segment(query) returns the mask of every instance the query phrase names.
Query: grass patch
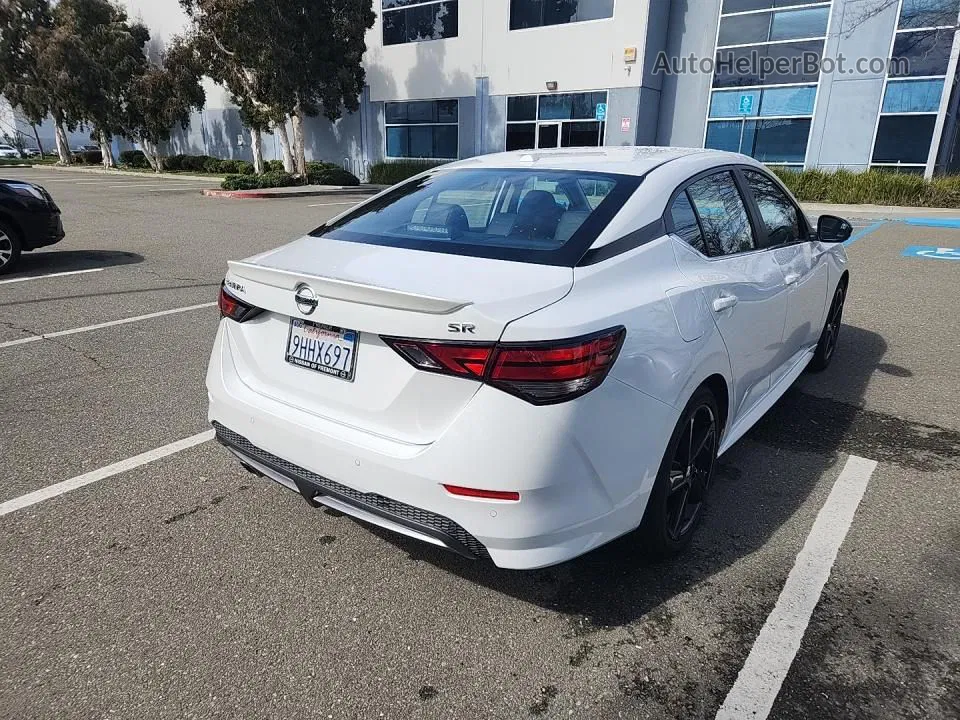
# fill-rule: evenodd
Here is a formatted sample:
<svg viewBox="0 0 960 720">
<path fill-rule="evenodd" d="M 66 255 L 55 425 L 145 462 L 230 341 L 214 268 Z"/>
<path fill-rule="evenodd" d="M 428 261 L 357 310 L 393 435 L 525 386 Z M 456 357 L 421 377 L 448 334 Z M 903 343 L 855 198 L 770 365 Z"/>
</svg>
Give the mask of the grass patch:
<svg viewBox="0 0 960 720">
<path fill-rule="evenodd" d="M 858 173 L 845 170 L 826 172 L 819 170 L 792 171 L 784 168 L 770 167 L 800 201 L 842 204 L 869 204 L 901 206 L 960 208 L 960 176 L 945 175 L 928 180 L 919 175 L 893 172 L 875 169 Z"/>
<path fill-rule="evenodd" d="M 394 185 L 429 169 L 444 164 L 439 162 L 420 160 L 398 160 L 375 163 L 371 168 L 369 182 L 373 184 L 388 185 Z"/>
</svg>

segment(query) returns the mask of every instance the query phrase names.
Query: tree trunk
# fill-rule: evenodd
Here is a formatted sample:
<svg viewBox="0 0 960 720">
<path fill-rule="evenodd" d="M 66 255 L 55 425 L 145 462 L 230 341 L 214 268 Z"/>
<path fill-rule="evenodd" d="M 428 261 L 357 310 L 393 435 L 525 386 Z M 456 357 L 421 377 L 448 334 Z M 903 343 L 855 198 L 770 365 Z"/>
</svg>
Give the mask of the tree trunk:
<svg viewBox="0 0 960 720">
<path fill-rule="evenodd" d="M 291 116 L 293 130 L 294 154 L 297 175 L 305 179 L 307 175 L 305 153 L 304 120 L 304 114 L 300 104 L 298 101 L 295 111 Z"/>
<path fill-rule="evenodd" d="M 290 142 L 285 123 L 277 123 L 275 127 L 275 131 L 280 142 L 282 150 L 284 168 L 286 172 L 293 174 L 295 171 L 293 156 L 291 150 Z"/>
<path fill-rule="evenodd" d="M 144 138 L 140 138 L 140 142 L 141 148 L 148 162 L 153 170 L 158 173 L 160 172 L 160 167 L 159 160 L 150 142 Z"/>
<path fill-rule="evenodd" d="M 102 161 L 104 169 L 111 169 L 115 167 L 115 163 L 109 138 L 104 130 L 100 129 L 98 131 L 98 140 L 102 156 Z"/>
<path fill-rule="evenodd" d="M 40 153 L 40 158 L 42 159 L 44 154 L 44 150 L 41 142 L 39 136 L 37 127 L 35 124 L 31 124 L 36 142 L 37 143 L 37 147 Z"/>
<path fill-rule="evenodd" d="M 69 165 L 71 162 L 71 155 L 65 130 L 62 121 L 56 119 L 55 124 L 55 133 L 56 145 L 59 157 L 59 163 L 63 165 Z"/>
<path fill-rule="evenodd" d="M 264 171 L 262 132 L 259 128 L 251 128 L 251 147 L 253 155 L 253 160 L 255 175 L 262 175 Z"/>
</svg>

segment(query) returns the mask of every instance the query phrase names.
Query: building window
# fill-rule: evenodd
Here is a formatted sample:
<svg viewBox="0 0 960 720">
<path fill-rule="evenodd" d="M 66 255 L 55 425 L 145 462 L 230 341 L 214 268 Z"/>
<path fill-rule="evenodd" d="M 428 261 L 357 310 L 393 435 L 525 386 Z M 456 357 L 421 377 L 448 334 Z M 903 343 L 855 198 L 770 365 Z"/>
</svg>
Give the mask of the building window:
<svg viewBox="0 0 960 720">
<path fill-rule="evenodd" d="M 425 2 L 421 0 L 382 0 L 383 44 L 388 45 L 458 37 L 458 0 L 447 0 L 440 2 Z"/>
<path fill-rule="evenodd" d="M 607 102 L 607 92 L 597 92 L 516 96 L 507 98 L 506 150 L 557 148 L 562 147 L 602 146 L 604 141 L 606 122 L 597 119 L 601 114 L 597 107 Z"/>
<path fill-rule="evenodd" d="M 704 141 L 704 147 L 744 153 L 766 162 L 788 165 L 803 165 L 819 81 L 818 64 L 806 62 L 812 56 L 822 57 L 832 4 L 821 0 L 723 0 L 717 36 L 716 62 Z"/>
<path fill-rule="evenodd" d="M 960 0 L 902 0 L 899 19 L 891 53 L 891 61 L 885 84 L 871 157 L 871 168 L 913 173 L 925 173 L 931 146 L 935 139 L 936 122 L 941 104 L 960 5 Z"/>
<path fill-rule="evenodd" d="M 510 0 L 510 29 L 513 30 L 612 18 L 615 0 Z"/>
<path fill-rule="evenodd" d="M 449 160 L 458 158 L 458 101 L 453 99 L 409 102 L 389 102 L 385 104 L 386 156 L 390 158 L 416 158 Z"/>
</svg>

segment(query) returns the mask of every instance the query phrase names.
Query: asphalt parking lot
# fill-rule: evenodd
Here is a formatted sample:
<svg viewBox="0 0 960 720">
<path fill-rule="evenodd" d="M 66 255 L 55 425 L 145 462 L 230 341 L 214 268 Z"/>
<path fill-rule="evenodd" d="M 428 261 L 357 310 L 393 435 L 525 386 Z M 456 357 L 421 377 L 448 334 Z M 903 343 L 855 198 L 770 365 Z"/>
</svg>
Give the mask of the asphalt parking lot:
<svg viewBox="0 0 960 720">
<path fill-rule="evenodd" d="M 960 228 L 858 218 L 850 255 L 852 279 L 837 355 L 826 374 L 804 376 L 763 420 L 723 457 L 706 518 L 689 553 L 667 564 L 643 561 L 629 537 L 565 565 L 534 572 L 503 571 L 315 509 L 280 487 L 247 474 L 208 436 L 203 378 L 218 317 L 213 303 L 228 260 L 250 256 L 307 232 L 361 198 L 344 196 L 267 200 L 220 200 L 200 196 L 204 181 L 85 175 L 38 169 L 5 172 L 46 186 L 63 210 L 67 239 L 47 251 L 26 254 L 20 271 L 0 281 L 0 718 L 714 718 L 734 693 L 750 698 L 766 669 L 786 660 L 789 668 L 766 716 L 773 718 L 960 718 L 960 378 L 960 262 L 902 254 L 907 247 L 960 248 Z M 852 457 L 875 462 L 845 524 L 820 509 L 848 492 L 844 479 Z M 840 548 L 819 599 L 804 565 L 822 532 L 839 532 Z M 796 628 L 797 649 L 776 632 L 786 586 L 815 605 L 808 625 Z M 79 477 L 98 481 L 25 507 L 19 501 L 34 492 Z"/>
</svg>

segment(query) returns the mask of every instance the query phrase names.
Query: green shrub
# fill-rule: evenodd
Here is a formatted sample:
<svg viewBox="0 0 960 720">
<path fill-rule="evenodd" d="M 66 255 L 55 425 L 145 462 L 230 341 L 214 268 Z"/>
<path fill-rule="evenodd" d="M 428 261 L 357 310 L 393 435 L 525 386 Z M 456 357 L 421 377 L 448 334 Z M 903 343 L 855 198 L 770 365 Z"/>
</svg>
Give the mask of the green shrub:
<svg viewBox="0 0 960 720">
<path fill-rule="evenodd" d="M 131 168 L 149 169 L 150 165 L 144 153 L 140 150 L 128 150 L 120 152 L 119 160 L 121 165 Z"/>
<path fill-rule="evenodd" d="M 92 151 L 92 150 L 72 154 L 74 164 L 91 165 L 97 165 L 102 164 L 102 154 L 100 150 Z"/>
<path fill-rule="evenodd" d="M 225 190 L 245 190 L 286 187 L 290 187 L 298 184 L 298 180 L 288 173 L 272 171 L 259 176 L 253 175 L 230 175 L 221 183 L 221 188 Z"/>
<path fill-rule="evenodd" d="M 941 176 L 928 181 L 919 175 L 875 169 L 858 173 L 842 169 L 835 172 L 826 172 L 819 170 L 794 171 L 783 168 L 771 168 L 800 201 L 845 204 L 872 204 L 902 206 L 941 207 L 960 207 L 960 176 Z"/>
<path fill-rule="evenodd" d="M 375 163 L 371 168 L 369 182 L 373 184 L 394 185 L 429 169 L 443 164 L 438 162 L 422 160 L 399 160 Z"/>
<path fill-rule="evenodd" d="M 254 166 L 252 162 L 241 160 L 235 160 L 236 172 L 243 175 L 250 175 L 254 174 Z"/>
<path fill-rule="evenodd" d="M 340 167 L 335 165 L 330 165 L 326 167 L 310 167 L 313 166 L 325 165 L 321 163 L 308 163 L 307 179 L 309 184 L 314 185 L 328 185 L 351 186 L 359 185 L 359 179 L 351 173 Z"/>
<path fill-rule="evenodd" d="M 285 172 L 285 170 L 283 162 L 279 160 L 270 160 L 265 162 L 265 172 Z"/>
</svg>

